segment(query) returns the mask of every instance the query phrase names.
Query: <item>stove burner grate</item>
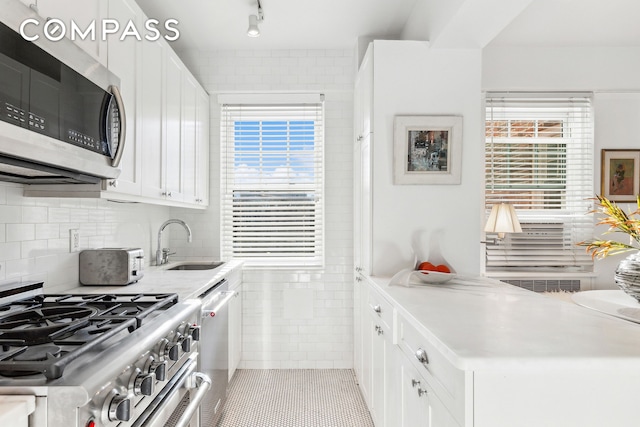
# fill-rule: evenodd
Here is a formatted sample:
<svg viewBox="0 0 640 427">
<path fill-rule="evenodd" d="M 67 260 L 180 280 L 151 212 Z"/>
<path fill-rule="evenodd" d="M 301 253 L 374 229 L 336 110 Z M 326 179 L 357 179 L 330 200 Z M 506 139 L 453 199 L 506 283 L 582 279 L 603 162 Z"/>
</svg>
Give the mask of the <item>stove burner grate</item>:
<svg viewBox="0 0 640 427">
<path fill-rule="evenodd" d="M 35 297 L 14 302 L 19 308 L 9 310 L 4 316 L 0 313 L 0 375 L 13 376 L 40 373 L 49 379 L 60 378 L 66 366 L 74 360 L 115 336 L 132 332 L 141 326 L 146 318 L 161 310 L 165 310 L 179 302 L 177 294 L 104 294 L 100 295 L 39 295 Z"/>
</svg>

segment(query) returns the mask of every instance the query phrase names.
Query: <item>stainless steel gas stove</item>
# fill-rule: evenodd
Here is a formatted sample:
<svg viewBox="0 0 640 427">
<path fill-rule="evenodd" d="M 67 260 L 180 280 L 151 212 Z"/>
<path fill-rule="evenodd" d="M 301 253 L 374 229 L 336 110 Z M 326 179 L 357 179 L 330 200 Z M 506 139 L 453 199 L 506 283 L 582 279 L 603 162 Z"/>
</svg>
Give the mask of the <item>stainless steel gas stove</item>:
<svg viewBox="0 0 640 427">
<path fill-rule="evenodd" d="M 196 371 L 200 330 L 200 302 L 195 300 L 179 302 L 176 294 L 126 294 L 42 295 L 42 282 L 0 286 L 0 396 L 35 396 L 35 412 L 29 416 L 29 427 L 116 427 L 197 426 L 197 407 L 210 386 L 209 377 Z"/>
</svg>

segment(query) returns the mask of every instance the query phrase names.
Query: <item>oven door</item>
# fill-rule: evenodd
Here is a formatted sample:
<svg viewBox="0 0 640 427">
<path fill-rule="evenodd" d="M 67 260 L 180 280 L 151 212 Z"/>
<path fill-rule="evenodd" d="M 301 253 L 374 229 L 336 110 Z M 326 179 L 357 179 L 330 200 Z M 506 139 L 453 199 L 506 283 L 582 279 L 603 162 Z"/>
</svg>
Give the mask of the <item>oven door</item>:
<svg viewBox="0 0 640 427">
<path fill-rule="evenodd" d="M 203 400 L 211 385 L 211 381 L 207 375 L 195 371 L 196 365 L 196 358 L 190 358 L 171 379 L 140 416 L 132 423 L 132 427 L 199 427 L 198 411 Z"/>
</svg>

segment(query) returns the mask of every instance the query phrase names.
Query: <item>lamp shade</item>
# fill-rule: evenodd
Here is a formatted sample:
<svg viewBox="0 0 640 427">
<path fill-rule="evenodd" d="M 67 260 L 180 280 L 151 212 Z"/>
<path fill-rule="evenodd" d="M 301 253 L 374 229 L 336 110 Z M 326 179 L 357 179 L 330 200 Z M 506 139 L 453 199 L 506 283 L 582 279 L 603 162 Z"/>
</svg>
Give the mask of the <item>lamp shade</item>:
<svg viewBox="0 0 640 427">
<path fill-rule="evenodd" d="M 522 232 L 520 224 L 513 205 L 505 203 L 501 203 L 493 206 L 485 227 L 485 232 L 499 233 L 497 234 L 500 239 L 504 238 L 505 233 Z"/>
</svg>

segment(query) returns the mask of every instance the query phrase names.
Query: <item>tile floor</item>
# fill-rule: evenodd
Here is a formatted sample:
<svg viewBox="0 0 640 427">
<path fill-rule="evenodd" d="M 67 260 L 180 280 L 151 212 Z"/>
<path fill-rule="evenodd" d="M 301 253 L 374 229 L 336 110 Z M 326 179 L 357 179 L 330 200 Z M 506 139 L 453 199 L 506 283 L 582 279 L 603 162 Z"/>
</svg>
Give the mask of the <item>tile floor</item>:
<svg viewBox="0 0 640 427">
<path fill-rule="evenodd" d="M 226 404 L 217 427 L 374 427 L 372 420 L 357 384 L 353 370 L 331 369 L 324 370 L 312 369 L 310 370 L 237 370 L 231 383 Z"/>
</svg>

